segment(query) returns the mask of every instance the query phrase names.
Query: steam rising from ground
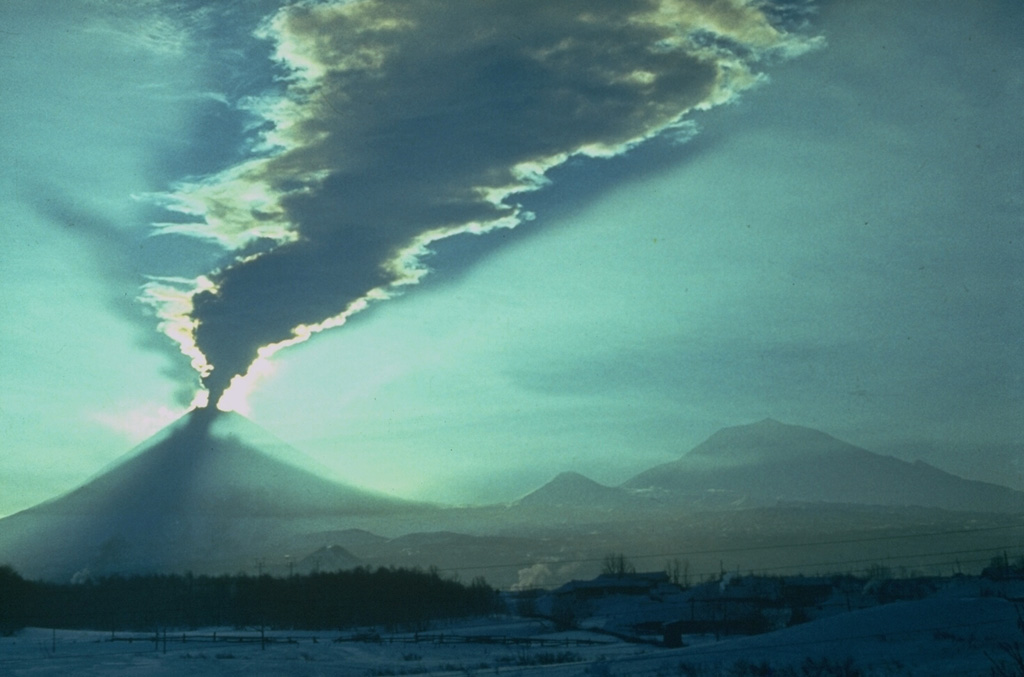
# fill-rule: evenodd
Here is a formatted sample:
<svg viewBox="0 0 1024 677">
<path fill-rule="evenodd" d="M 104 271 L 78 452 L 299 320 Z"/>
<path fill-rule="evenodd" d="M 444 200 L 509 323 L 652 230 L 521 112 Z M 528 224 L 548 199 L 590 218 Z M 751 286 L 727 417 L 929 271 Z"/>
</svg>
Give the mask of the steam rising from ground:
<svg viewBox="0 0 1024 677">
<path fill-rule="evenodd" d="M 513 198 L 545 185 L 545 172 L 573 156 L 610 157 L 667 130 L 686 129 L 685 114 L 724 103 L 759 81 L 758 64 L 768 57 L 791 56 L 812 46 L 815 41 L 788 33 L 754 3 L 738 0 L 522 0 L 495 3 L 461 0 L 359 0 L 321 4 L 301 3 L 282 8 L 264 22 L 258 36 L 274 42 L 276 58 L 288 74 L 282 95 L 250 104 L 268 129 L 249 159 L 166 195 L 166 206 L 194 218 L 162 228 L 218 241 L 233 257 L 227 266 L 195 279 L 153 280 L 144 298 L 157 309 L 162 328 L 192 360 L 213 403 L 234 409 L 273 352 L 343 323 L 349 316 L 415 282 L 425 273 L 422 261 L 432 243 L 454 235 L 510 228 L 531 217 Z"/>
</svg>

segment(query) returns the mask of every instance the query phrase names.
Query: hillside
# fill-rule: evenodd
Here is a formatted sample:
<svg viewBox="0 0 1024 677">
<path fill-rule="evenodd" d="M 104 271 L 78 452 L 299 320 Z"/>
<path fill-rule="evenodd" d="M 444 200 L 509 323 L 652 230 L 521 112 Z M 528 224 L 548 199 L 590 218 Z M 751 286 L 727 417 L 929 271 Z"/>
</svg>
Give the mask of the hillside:
<svg viewBox="0 0 1024 677">
<path fill-rule="evenodd" d="M 815 430 L 768 419 L 754 424 L 723 429 L 675 461 L 656 466 L 622 483 L 623 488 L 682 500 L 701 501 L 713 497 L 744 506 L 771 504 L 781 501 L 819 502 L 893 506 L 917 506 L 962 511 L 1024 513 L 1024 493 L 993 484 L 963 479 L 922 462 L 911 463 L 870 452 Z"/>
<path fill-rule="evenodd" d="M 632 497 L 630 493 L 619 488 L 606 486 L 575 472 L 563 472 L 545 485 L 521 498 L 517 503 L 524 507 L 557 507 L 585 505 L 595 508 L 621 507 L 632 503 Z"/>
<path fill-rule="evenodd" d="M 1021 494 L 1004 487 L 967 481 L 922 463 L 908 463 L 857 448 L 819 431 L 768 421 L 723 430 L 675 461 L 649 469 L 615 488 L 601 484 L 579 473 L 566 472 L 512 504 L 468 507 L 447 507 L 397 500 L 330 480 L 295 451 L 241 416 L 200 411 L 186 416 L 77 489 L 0 521 L 0 564 L 9 564 L 27 577 L 65 581 L 88 574 L 175 572 L 208 573 L 322 571 L 356 566 L 440 567 L 469 579 L 480 574 L 499 586 L 558 581 L 597 569 L 607 553 L 622 552 L 636 556 L 671 553 L 690 559 L 695 571 L 717 571 L 723 562 L 744 566 L 787 568 L 810 561 L 843 563 L 854 559 L 898 557 L 910 566 L 931 566 L 938 552 L 997 553 L 1011 543 L 1005 535 L 1019 528 Z"/>
<path fill-rule="evenodd" d="M 42 576 L 63 578 L 88 569 L 91 573 L 211 568 L 250 565 L 255 558 L 272 554 L 275 543 L 298 531 L 337 528 L 339 518 L 386 516 L 411 509 L 411 504 L 338 483 L 300 466 L 302 455 L 237 414 L 195 410 L 139 446 L 106 471 L 69 493 L 0 520 L 0 560 Z"/>
</svg>

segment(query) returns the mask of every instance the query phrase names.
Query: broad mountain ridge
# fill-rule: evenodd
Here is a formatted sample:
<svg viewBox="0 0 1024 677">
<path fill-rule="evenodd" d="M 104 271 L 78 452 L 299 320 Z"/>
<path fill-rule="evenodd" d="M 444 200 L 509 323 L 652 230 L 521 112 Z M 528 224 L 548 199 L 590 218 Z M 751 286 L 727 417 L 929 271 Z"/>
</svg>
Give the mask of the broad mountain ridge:
<svg viewBox="0 0 1024 677">
<path fill-rule="evenodd" d="M 702 458 L 721 463 L 770 462 L 811 455 L 837 455 L 850 453 L 857 448 L 822 431 L 797 425 L 785 424 L 769 417 L 755 423 L 724 428 L 716 432 L 685 454 L 684 458 Z"/>
<path fill-rule="evenodd" d="M 821 431 L 766 419 L 757 423 L 720 430 L 677 460 L 656 466 L 638 474 L 621 485 L 624 489 L 677 500 L 699 501 L 714 497 L 720 502 L 729 502 L 746 507 L 784 502 L 802 502 L 924 507 L 960 511 L 1024 513 L 1024 493 L 1003 486 L 961 478 L 919 461 L 913 463 L 874 453 L 839 440 Z"/>
<path fill-rule="evenodd" d="M 804 531 L 825 527 L 820 514 L 830 514 L 828 530 L 840 523 L 857 530 L 872 521 L 885 528 L 922 519 L 958 523 L 964 511 L 992 514 L 998 523 L 1024 516 L 1024 491 L 963 479 L 923 463 L 909 463 L 861 449 L 819 431 L 769 420 L 723 429 L 677 459 L 645 470 L 617 486 L 602 485 L 577 472 L 565 472 L 512 504 L 457 508 L 400 500 L 328 479 L 297 451 L 238 414 L 195 410 L 143 443 L 83 485 L 63 495 L 0 520 L 0 564 L 9 564 L 30 577 L 57 580 L 96 575 L 157 572 L 223 573 L 251 569 L 254 562 L 276 562 L 277 572 L 326 570 L 362 565 L 447 566 L 457 570 L 503 577 L 510 584 L 536 568 L 522 565 L 537 558 L 557 576 L 572 574 L 575 565 L 557 566 L 557 561 L 589 562 L 631 544 L 644 551 L 669 552 L 674 543 L 703 541 L 709 551 L 717 541 L 748 533 L 751 524 L 801 524 Z"/>
</svg>

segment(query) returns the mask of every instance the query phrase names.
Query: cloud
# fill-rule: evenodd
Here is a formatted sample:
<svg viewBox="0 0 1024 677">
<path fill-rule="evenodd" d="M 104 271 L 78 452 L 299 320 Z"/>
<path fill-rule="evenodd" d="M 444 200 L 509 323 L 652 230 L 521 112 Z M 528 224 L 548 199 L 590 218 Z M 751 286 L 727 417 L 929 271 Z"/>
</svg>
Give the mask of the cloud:
<svg viewBox="0 0 1024 677">
<path fill-rule="evenodd" d="M 525 0 L 489 4 L 468 0 L 364 0 L 323 4 L 299 3 L 279 10 L 264 22 L 258 34 L 275 44 L 275 57 L 287 73 L 281 96 L 249 104 L 265 121 L 268 129 L 248 159 L 211 177 L 179 186 L 164 203 L 193 220 L 164 227 L 219 242 L 236 257 L 230 264 L 172 292 L 156 283 L 147 288 L 150 302 L 161 307 L 162 324 L 190 357 L 215 401 L 235 376 L 244 374 L 256 360 L 343 321 L 373 300 L 384 299 L 420 279 L 431 243 L 455 235 L 512 227 L 529 217 L 513 198 L 544 186 L 546 171 L 575 156 L 610 157 L 671 129 L 690 133 L 684 115 L 726 102 L 760 81 L 759 66 L 766 58 L 792 56 L 815 42 L 786 32 L 753 4 L 740 0 Z"/>
<path fill-rule="evenodd" d="M 83 3 L 89 11 L 88 20 L 83 23 L 81 30 L 94 34 L 128 49 L 158 56 L 180 57 L 193 46 L 193 34 L 208 22 L 211 13 L 208 8 L 189 7 L 183 2 L 167 2 L 163 0 L 87 0 Z"/>
</svg>

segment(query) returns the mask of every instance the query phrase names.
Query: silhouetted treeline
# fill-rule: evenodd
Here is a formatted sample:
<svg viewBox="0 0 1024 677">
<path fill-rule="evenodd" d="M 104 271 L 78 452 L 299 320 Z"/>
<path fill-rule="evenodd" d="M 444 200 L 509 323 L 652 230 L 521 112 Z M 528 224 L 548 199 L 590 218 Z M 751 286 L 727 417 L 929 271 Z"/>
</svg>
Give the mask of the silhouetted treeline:
<svg viewBox="0 0 1024 677">
<path fill-rule="evenodd" d="M 150 630 L 154 628 L 194 628 L 208 626 L 265 626 L 281 628 L 332 629 L 369 625 L 416 627 L 430 620 L 489 614 L 499 608 L 498 593 L 480 578 L 467 585 L 440 576 L 437 572 L 394 568 L 366 569 L 276 578 L 269 576 L 219 576 L 167 575 L 115 576 L 74 584 L 57 584 L 25 580 L 9 567 L 0 567 L 0 632 L 24 627 L 84 628 L 110 630 Z"/>
</svg>

